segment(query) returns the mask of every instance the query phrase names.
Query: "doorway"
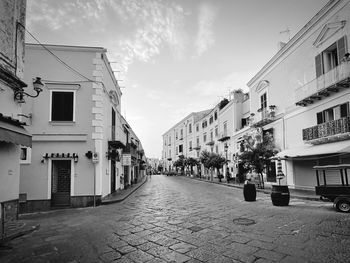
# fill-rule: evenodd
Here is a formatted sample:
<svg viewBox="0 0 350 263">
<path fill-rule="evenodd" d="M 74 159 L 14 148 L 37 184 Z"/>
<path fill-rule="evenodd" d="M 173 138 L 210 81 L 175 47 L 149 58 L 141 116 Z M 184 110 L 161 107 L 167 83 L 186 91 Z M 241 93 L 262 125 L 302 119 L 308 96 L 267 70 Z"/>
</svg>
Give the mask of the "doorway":
<svg viewBox="0 0 350 263">
<path fill-rule="evenodd" d="M 51 204 L 53 206 L 70 206 L 71 179 L 71 160 L 52 160 L 52 170 L 51 175 L 52 173 Z"/>
<path fill-rule="evenodd" d="M 115 192 L 116 190 L 116 166 L 115 161 L 112 160 L 111 163 L 111 193 Z"/>
</svg>

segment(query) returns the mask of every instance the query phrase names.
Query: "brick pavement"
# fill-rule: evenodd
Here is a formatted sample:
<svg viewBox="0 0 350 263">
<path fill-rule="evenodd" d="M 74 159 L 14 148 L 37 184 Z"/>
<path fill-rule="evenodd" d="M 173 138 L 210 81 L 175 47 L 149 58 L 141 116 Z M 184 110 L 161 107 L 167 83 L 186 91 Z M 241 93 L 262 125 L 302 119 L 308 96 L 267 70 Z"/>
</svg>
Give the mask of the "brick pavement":
<svg viewBox="0 0 350 263">
<path fill-rule="evenodd" d="M 269 195 L 258 193 L 257 202 L 244 202 L 241 189 L 206 183 L 183 177 L 168 177 L 159 175 L 153 177 L 136 192 L 123 202 L 101 207 L 58 211 L 28 216 L 27 219 L 40 223 L 40 229 L 26 236 L 16 239 L 11 244 L 14 249 L 0 251 L 0 262 L 260 262 L 348 262 L 350 254 L 350 215 L 334 212 L 332 204 L 306 200 L 292 199 L 288 207 L 273 207 Z"/>
</svg>

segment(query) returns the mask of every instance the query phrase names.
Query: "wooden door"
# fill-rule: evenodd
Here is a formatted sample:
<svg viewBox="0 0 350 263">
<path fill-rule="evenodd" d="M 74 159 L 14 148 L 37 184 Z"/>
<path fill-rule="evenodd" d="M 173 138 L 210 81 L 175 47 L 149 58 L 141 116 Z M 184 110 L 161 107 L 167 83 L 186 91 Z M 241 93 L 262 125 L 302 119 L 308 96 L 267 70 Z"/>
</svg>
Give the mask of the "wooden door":
<svg viewBox="0 0 350 263">
<path fill-rule="evenodd" d="M 116 167 L 115 162 L 113 159 L 111 162 L 111 193 L 115 192 L 116 188 Z"/>
<path fill-rule="evenodd" d="M 52 179 L 51 200 L 52 206 L 70 206 L 71 179 L 71 160 L 52 160 Z"/>
</svg>

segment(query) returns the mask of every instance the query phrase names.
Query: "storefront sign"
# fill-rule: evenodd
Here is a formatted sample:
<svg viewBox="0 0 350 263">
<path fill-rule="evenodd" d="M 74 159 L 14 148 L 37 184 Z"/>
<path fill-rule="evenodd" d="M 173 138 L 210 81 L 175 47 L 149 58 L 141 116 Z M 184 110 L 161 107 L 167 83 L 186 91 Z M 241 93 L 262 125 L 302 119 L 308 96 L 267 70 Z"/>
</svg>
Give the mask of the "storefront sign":
<svg viewBox="0 0 350 263">
<path fill-rule="evenodd" d="M 123 154 L 122 157 L 122 165 L 125 166 L 131 166 L 131 154 Z"/>
</svg>

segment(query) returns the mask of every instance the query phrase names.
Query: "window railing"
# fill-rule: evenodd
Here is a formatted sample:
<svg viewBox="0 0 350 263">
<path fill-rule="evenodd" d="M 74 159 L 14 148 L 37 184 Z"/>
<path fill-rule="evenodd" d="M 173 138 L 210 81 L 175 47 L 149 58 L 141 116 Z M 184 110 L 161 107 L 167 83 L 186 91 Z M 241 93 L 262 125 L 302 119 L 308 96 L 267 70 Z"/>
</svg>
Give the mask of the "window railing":
<svg viewBox="0 0 350 263">
<path fill-rule="evenodd" d="M 303 100 L 316 95 L 321 92 L 327 88 L 344 80 L 350 77 L 350 61 L 345 61 L 340 63 L 341 64 L 322 75 L 315 79 L 314 79 L 300 87 L 295 90 L 295 102 L 297 103 Z"/>
<path fill-rule="evenodd" d="M 306 141 L 310 141 L 314 140 L 342 134 L 350 132 L 350 117 L 347 117 L 327 122 L 314 126 L 304 129 L 303 130 L 303 140 Z"/>
</svg>

